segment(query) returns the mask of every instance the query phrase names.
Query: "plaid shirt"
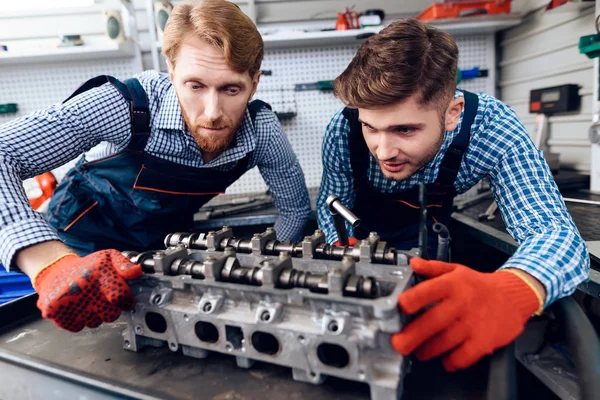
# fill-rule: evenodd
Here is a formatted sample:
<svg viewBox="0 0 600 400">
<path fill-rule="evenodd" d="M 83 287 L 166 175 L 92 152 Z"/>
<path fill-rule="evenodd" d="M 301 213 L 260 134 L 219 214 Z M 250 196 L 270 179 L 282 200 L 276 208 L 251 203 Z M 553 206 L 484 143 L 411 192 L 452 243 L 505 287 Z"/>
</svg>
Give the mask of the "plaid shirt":
<svg viewBox="0 0 600 400">
<path fill-rule="evenodd" d="M 68 101 L 14 120 L 0 126 L 0 263 L 7 268 L 12 265 L 16 251 L 46 241 L 59 239 L 42 215 L 31 210 L 21 181 L 65 164 L 88 151 L 84 156 L 88 161 L 114 154 L 125 149 L 131 137 L 130 115 L 126 101 L 112 85 L 107 84 L 83 93 Z M 201 151 L 186 128 L 177 97 L 167 75 L 151 71 L 137 75 L 148 96 L 151 118 L 151 134 L 145 149 L 149 154 L 174 163 L 197 168 L 217 168 L 223 170 L 233 168 L 240 159 L 251 153 L 247 169 L 258 167 L 269 189 L 280 214 L 275 226 L 279 240 L 295 240 L 300 237 L 310 213 L 310 202 L 302 170 L 275 114 L 265 108 L 259 112 L 253 126 L 248 110 L 235 138 L 235 144 L 211 162 L 204 164 Z"/>
<path fill-rule="evenodd" d="M 471 129 L 470 145 L 464 155 L 455 184 L 456 193 L 463 193 L 487 176 L 508 231 L 519 245 L 515 253 L 502 267 L 522 269 L 542 282 L 547 290 L 546 305 L 573 292 L 578 284 L 587 279 L 590 261 L 587 248 L 570 215 L 542 154 L 535 146 L 526 130 L 512 109 L 492 96 L 480 94 L 477 114 Z M 352 208 L 355 198 L 348 140 L 350 125 L 339 110 L 334 116 L 326 128 L 322 149 L 323 175 L 317 205 L 319 226 L 323 229 L 330 244 L 338 238 L 325 202 L 329 194 L 336 194 L 346 206 Z M 410 178 L 402 181 L 395 181 L 385 178 L 372 154 L 367 175 L 373 189 L 382 193 L 393 193 L 412 188 L 422 180 L 426 183 L 435 182 L 443 158 L 449 146 L 460 130 L 463 116 L 454 131 L 446 133 L 441 149 L 431 161 Z M 348 234 L 352 236 L 352 228 L 348 225 Z M 463 96 L 462 92 L 457 91 L 455 96 Z"/>
</svg>

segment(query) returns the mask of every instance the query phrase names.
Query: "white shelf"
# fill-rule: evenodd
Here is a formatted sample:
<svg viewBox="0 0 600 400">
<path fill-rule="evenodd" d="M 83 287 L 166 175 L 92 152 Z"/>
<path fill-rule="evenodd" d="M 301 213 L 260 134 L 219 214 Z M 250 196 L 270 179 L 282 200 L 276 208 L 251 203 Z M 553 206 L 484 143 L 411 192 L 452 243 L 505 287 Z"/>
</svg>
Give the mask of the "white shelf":
<svg viewBox="0 0 600 400">
<path fill-rule="evenodd" d="M 5 52 L 0 52 L 0 66 L 30 63 L 42 63 L 74 61 L 115 58 L 133 57 L 135 54 L 135 47 L 132 41 L 128 40 L 119 43 L 115 42 L 111 42 L 107 39 L 106 43 L 100 44 L 58 48 L 49 48 L 11 51 L 9 46 L 9 51 Z"/>
<path fill-rule="evenodd" d="M 506 29 L 520 24 L 522 20 L 520 14 L 500 14 L 498 15 L 486 15 L 482 16 L 466 17 L 455 19 L 447 19 L 437 20 L 429 22 L 429 25 L 442 29 L 454 35 L 467 34 L 491 33 Z"/>
<path fill-rule="evenodd" d="M 338 31 L 333 30 L 329 31 L 315 31 L 311 32 L 295 31 L 284 31 L 268 34 L 270 33 L 263 34 L 263 39 L 265 48 L 278 48 L 301 47 L 308 47 L 318 45 L 342 45 L 362 42 L 368 36 L 379 32 L 384 26 L 377 26 L 375 27 L 367 27 L 362 29 L 358 29 Z"/>
<path fill-rule="evenodd" d="M 267 33 L 263 34 L 263 40 L 266 48 L 308 47 L 318 45 L 342 45 L 362 42 L 370 34 L 375 34 L 382 30 L 385 26 L 376 26 L 357 30 L 333 31 L 310 31 L 306 32 L 300 31 L 282 31 L 275 33 Z M 521 22 L 521 16 L 514 14 L 506 15 L 481 16 L 431 21 L 429 25 L 439 28 L 455 35 L 466 34 L 490 33 L 505 29 L 517 25 Z"/>
<path fill-rule="evenodd" d="M 304 31 L 300 29 L 292 30 L 287 30 L 283 28 L 279 30 L 265 28 L 261 29 L 264 43 L 266 49 L 320 46 L 328 46 L 345 45 L 355 43 L 360 43 L 370 34 L 378 33 L 385 26 L 377 26 L 360 29 L 337 31 L 333 30 L 325 31 Z M 457 19 L 449 19 L 432 21 L 428 24 L 456 35 L 491 33 L 512 27 L 521 23 L 521 16 L 517 14 L 508 14 L 506 15 L 496 15 L 468 17 Z M 159 51 L 162 47 L 162 43 L 156 41 L 155 46 Z"/>
<path fill-rule="evenodd" d="M 283 31 L 273 33 L 263 32 L 263 38 L 266 48 L 276 48 L 307 47 L 321 45 L 342 45 L 362 42 L 370 34 L 375 34 L 382 30 L 385 26 L 377 26 L 356 30 L 334 31 Z M 454 35 L 490 33 L 509 28 L 518 24 L 522 21 L 520 15 L 516 14 L 503 15 L 479 16 L 456 19 L 437 20 L 429 22 L 430 25 L 446 31 Z"/>
</svg>

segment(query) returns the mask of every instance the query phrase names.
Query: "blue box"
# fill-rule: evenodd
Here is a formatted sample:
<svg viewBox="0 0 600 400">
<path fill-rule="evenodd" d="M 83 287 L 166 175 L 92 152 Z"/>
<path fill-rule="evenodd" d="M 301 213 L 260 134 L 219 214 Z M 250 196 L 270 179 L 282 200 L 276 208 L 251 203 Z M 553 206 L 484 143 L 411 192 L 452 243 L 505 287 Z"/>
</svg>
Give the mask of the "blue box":
<svg viewBox="0 0 600 400">
<path fill-rule="evenodd" d="M 34 292 L 32 285 L 28 276 L 22 273 L 14 272 L 7 272 L 0 264 L 0 304 L 16 299 Z"/>
</svg>

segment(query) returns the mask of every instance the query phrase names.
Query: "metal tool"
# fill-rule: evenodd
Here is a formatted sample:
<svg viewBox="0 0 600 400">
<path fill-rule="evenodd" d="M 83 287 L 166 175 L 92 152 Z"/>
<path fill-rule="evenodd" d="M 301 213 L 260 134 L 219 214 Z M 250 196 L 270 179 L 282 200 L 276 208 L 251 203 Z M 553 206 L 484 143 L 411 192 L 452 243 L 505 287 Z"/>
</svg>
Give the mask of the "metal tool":
<svg viewBox="0 0 600 400">
<path fill-rule="evenodd" d="M 423 258 L 428 258 L 427 249 L 428 242 L 427 221 L 427 211 L 426 190 L 426 186 L 424 182 L 419 182 L 419 200 L 420 204 L 419 217 L 419 235 L 418 240 L 419 256 Z"/>
<path fill-rule="evenodd" d="M 432 228 L 434 232 L 438 234 L 438 238 L 437 253 L 436 259 L 440 261 L 448 262 L 450 259 L 450 242 L 451 240 L 449 231 L 447 227 L 443 224 L 439 223 L 435 223 Z"/>
<path fill-rule="evenodd" d="M 495 219 L 495 214 L 498 208 L 497 202 L 493 201 L 488 207 L 485 212 L 479 215 L 478 217 L 480 221 L 490 221 Z"/>
<path fill-rule="evenodd" d="M 493 198 L 493 194 L 491 190 L 486 190 L 474 196 L 464 200 L 457 200 L 454 204 L 454 210 L 458 212 L 462 211 L 473 206 L 478 204 L 487 199 Z"/>
<path fill-rule="evenodd" d="M 346 207 L 343 205 L 338 196 L 333 194 L 328 197 L 326 201 L 326 204 L 332 216 L 339 242 L 343 246 L 348 246 L 348 236 L 345 223 L 347 220 L 354 229 L 360 224 L 360 219 L 355 215 Z"/>
<path fill-rule="evenodd" d="M 564 198 L 562 199 L 566 202 L 577 203 L 583 204 L 600 206 L 600 201 L 594 201 L 581 199 L 571 198 Z"/>
<path fill-rule="evenodd" d="M 264 208 L 273 206 L 273 201 L 270 195 L 265 194 L 263 195 L 233 199 L 224 204 L 201 207 L 194 217 L 194 220 L 198 221 L 202 221 L 210 219 L 220 218 L 226 216 Z"/>
</svg>

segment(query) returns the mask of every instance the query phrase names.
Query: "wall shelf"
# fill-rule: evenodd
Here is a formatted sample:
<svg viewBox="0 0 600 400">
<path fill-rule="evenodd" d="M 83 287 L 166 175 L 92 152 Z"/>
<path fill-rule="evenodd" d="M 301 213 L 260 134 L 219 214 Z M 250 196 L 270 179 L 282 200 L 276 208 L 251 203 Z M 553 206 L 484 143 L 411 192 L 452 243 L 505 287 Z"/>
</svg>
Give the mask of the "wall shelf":
<svg viewBox="0 0 600 400">
<path fill-rule="evenodd" d="M 518 14 L 500 14 L 496 15 L 486 15 L 470 17 L 465 17 L 457 19 L 446 19 L 431 21 L 430 24 L 431 25 L 444 30 L 454 35 L 469 34 L 491 33 L 506 29 L 517 25 L 522 22 L 521 16 Z"/>
<path fill-rule="evenodd" d="M 343 45 L 355 43 L 359 43 L 363 40 L 372 35 L 379 32 L 384 26 L 376 26 L 360 29 L 337 31 L 333 30 L 327 31 L 310 31 L 306 32 L 297 30 L 295 31 L 281 31 L 274 33 L 264 33 L 263 38 L 264 44 L 266 49 L 274 48 L 306 47 L 324 45 Z"/>
<path fill-rule="evenodd" d="M 379 32 L 385 26 L 374 26 L 356 30 L 334 31 L 336 30 L 319 31 L 287 30 L 261 29 L 264 43 L 266 49 L 283 48 L 344 45 L 361 42 L 369 36 Z M 443 20 L 431 21 L 430 25 L 444 30 L 455 35 L 467 34 L 490 33 L 509 28 L 518 24 L 522 21 L 520 15 L 510 14 L 504 15 L 482 16 Z M 156 48 L 160 50 L 163 44 L 156 41 Z"/>
<path fill-rule="evenodd" d="M 271 33 L 265 30 L 263 34 L 263 39 L 265 44 L 265 48 L 277 48 L 306 47 L 322 45 L 343 45 L 361 42 L 369 36 L 379 32 L 385 26 L 375 26 L 357 30 L 335 31 L 336 30 L 324 31 L 303 31 L 299 30 L 289 31 L 280 31 L 275 33 Z M 431 21 L 430 25 L 444 30 L 454 35 L 490 33 L 505 29 L 517 25 L 522 21 L 519 15 L 510 14 L 508 15 L 499 15 L 468 17 L 465 18 Z"/>
<path fill-rule="evenodd" d="M 130 39 L 119 43 L 115 42 L 111 42 L 107 39 L 106 43 L 71 47 L 18 50 L 4 52 L 0 52 L 0 66 L 30 63 L 44 63 L 88 60 L 133 57 L 135 56 L 135 48 L 134 44 Z"/>
</svg>

